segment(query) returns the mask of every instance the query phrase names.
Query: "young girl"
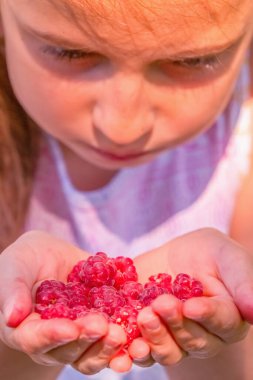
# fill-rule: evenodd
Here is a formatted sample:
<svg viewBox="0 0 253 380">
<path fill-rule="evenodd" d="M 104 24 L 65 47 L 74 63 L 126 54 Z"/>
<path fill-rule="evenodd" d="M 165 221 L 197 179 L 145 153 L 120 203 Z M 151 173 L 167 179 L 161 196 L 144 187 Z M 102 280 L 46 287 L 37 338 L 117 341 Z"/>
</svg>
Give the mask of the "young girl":
<svg viewBox="0 0 253 380">
<path fill-rule="evenodd" d="M 57 0 L 29 1 L 0 0 L 3 39 L 1 69 L 1 216 L 0 299 L 1 320 L 0 374 L 2 378 L 25 380 L 35 379 L 75 379 L 94 374 L 94 379 L 149 379 L 167 377 L 167 372 L 175 379 L 250 379 L 253 370 L 251 362 L 251 333 L 240 343 L 250 328 L 240 317 L 253 322 L 252 287 L 253 263 L 250 255 L 220 233 L 210 230 L 200 230 L 171 241 L 175 237 L 202 227 L 213 227 L 228 233 L 235 200 L 243 176 L 248 170 L 250 146 L 248 109 L 243 106 L 249 95 L 250 73 L 250 45 L 253 35 L 253 5 L 251 0 L 219 2 L 211 5 L 203 1 L 120 1 Z M 139 322 L 143 338 L 133 342 L 128 355 L 117 355 L 125 341 L 124 332 L 117 325 L 108 325 L 101 316 L 88 316 L 78 321 L 58 320 L 42 321 L 32 310 L 32 294 L 39 282 L 47 278 L 66 279 L 66 275 L 76 262 L 101 249 L 113 256 L 124 255 L 134 257 L 140 278 L 143 282 L 150 274 L 167 271 L 172 273 L 186 272 L 202 280 L 210 296 L 187 301 L 183 306 L 171 296 L 163 296 L 139 314 Z M 118 375 L 106 366 L 121 372 L 130 368 L 132 359 L 137 366 L 125 375 Z M 72 364 L 61 373 L 63 364 Z M 27 231 L 14 244 L 10 245 L 17 237 Z"/>
</svg>

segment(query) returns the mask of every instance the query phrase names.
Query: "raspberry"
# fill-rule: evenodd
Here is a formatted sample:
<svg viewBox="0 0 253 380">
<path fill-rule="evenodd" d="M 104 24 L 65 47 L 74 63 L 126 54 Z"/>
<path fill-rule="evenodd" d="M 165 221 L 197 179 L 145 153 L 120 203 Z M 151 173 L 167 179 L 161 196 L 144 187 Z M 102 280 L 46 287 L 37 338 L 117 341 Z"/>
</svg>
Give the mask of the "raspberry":
<svg viewBox="0 0 253 380">
<path fill-rule="evenodd" d="M 169 275 L 165 273 L 158 273 L 160 274 L 150 276 L 149 279 L 149 280 L 151 283 L 155 283 L 159 286 L 168 290 L 169 293 L 171 293 L 171 289 L 172 283 L 171 284 L 172 279 L 173 278 Z"/>
<path fill-rule="evenodd" d="M 53 304 L 40 310 L 41 318 L 43 319 L 62 318 L 74 319 L 71 314 L 71 309 L 67 306 L 63 304 L 59 303 L 55 303 L 57 304 Z M 37 311 L 40 309 L 36 308 L 35 310 Z"/>
<path fill-rule="evenodd" d="M 69 307 L 82 306 L 88 306 L 89 302 L 88 298 L 90 289 L 86 287 L 83 283 L 78 283 L 74 282 L 76 283 L 67 283 L 66 288 L 66 292 L 68 296 L 69 301 L 68 303 Z"/>
<path fill-rule="evenodd" d="M 119 289 L 125 282 L 130 281 L 136 281 L 138 280 L 138 276 L 132 259 L 127 257 L 119 256 L 115 258 L 115 263 L 117 270 L 117 272 L 115 276 L 115 282 L 114 284 L 115 288 Z"/>
<path fill-rule="evenodd" d="M 84 305 L 78 305 L 76 306 L 70 307 L 69 311 L 70 319 L 74 320 L 78 318 L 80 318 L 86 316 L 89 312 L 90 314 L 90 309 Z"/>
<path fill-rule="evenodd" d="M 184 301 L 192 297 L 198 297 L 203 295 L 203 287 L 200 281 L 190 277 L 189 275 L 183 273 L 179 273 L 176 277 L 172 285 L 172 293 L 179 299 L 183 301 Z"/>
<path fill-rule="evenodd" d="M 88 287 L 92 288 L 93 287 L 99 287 L 103 285 L 107 285 L 109 286 L 113 285 L 115 281 L 114 279 L 116 271 L 116 268 L 112 260 L 106 260 L 107 256 L 104 253 L 100 252 L 93 256 L 89 257 L 80 267 L 79 275 L 80 281 L 84 283 Z"/>
<path fill-rule="evenodd" d="M 158 296 L 168 292 L 168 290 L 164 288 L 163 288 L 154 282 L 150 282 L 145 284 L 144 289 L 140 296 L 140 300 L 144 306 L 146 306 L 150 305 L 152 301 L 158 297 Z"/>
<path fill-rule="evenodd" d="M 126 349 L 133 340 L 141 335 L 140 331 L 137 324 L 137 317 L 140 310 L 144 307 L 150 305 L 152 301 L 160 295 L 166 293 L 172 294 L 181 300 L 184 301 L 192 297 L 197 297 L 203 295 L 203 286 L 199 281 L 183 273 L 178 274 L 173 282 L 170 275 L 163 273 L 150 276 L 149 280 L 144 286 L 138 282 L 137 272 L 132 259 L 127 257 L 119 256 L 114 259 L 109 257 L 103 252 L 99 252 L 85 260 L 79 261 L 73 268 L 67 278 L 67 284 L 54 280 L 47 280 L 41 283 L 37 290 L 36 297 L 35 311 L 39 313 L 43 319 L 60 318 L 67 318 L 73 320 L 86 316 L 89 313 L 97 313 L 101 314 L 110 322 L 118 324 L 125 330 L 127 337 L 127 343 L 125 347 Z"/>
<path fill-rule="evenodd" d="M 125 305 L 126 302 L 123 296 L 113 287 L 105 285 L 104 284 L 101 288 L 93 287 L 90 291 L 89 296 L 89 300 L 91 307 L 98 309 L 98 310 L 107 314 L 110 316 L 112 315 L 117 307 L 121 307 Z"/>
<path fill-rule="evenodd" d="M 126 306 L 120 308 L 116 308 L 114 313 L 111 318 L 111 321 L 119 325 L 123 328 L 126 333 L 127 337 L 127 344 L 125 348 L 136 338 L 140 336 L 141 334 L 137 324 L 137 319 L 138 311 L 130 305 L 126 305 Z"/>
<path fill-rule="evenodd" d="M 80 261 L 76 264 L 68 275 L 67 280 L 67 282 L 80 282 L 80 273 L 81 269 L 85 262 L 85 260 L 81 260 L 83 261 Z"/>
<path fill-rule="evenodd" d="M 141 294 L 143 290 L 143 285 L 137 282 L 131 281 L 126 281 L 121 287 L 120 291 L 123 296 L 128 299 L 135 300 L 139 300 Z"/>
<path fill-rule="evenodd" d="M 59 281 L 53 280 L 45 280 L 38 288 L 36 294 L 36 303 L 46 306 L 57 303 L 68 304 L 68 296 L 66 293 L 66 285 L 63 283 Z"/>
</svg>

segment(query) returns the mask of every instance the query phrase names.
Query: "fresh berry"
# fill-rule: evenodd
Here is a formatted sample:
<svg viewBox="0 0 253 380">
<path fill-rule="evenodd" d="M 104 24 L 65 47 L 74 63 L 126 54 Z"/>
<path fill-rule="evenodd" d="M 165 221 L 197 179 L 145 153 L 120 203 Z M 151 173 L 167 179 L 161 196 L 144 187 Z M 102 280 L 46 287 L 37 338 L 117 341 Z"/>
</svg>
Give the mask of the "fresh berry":
<svg viewBox="0 0 253 380">
<path fill-rule="evenodd" d="M 40 309 L 37 307 L 34 309 L 38 312 L 40 312 L 42 320 L 43 319 L 61 318 L 76 319 L 72 317 L 71 309 L 67 306 L 63 304 L 59 303 L 57 303 Z"/>
<path fill-rule="evenodd" d="M 42 282 L 40 286 L 38 288 L 36 294 L 36 303 L 39 304 L 46 306 L 57 303 L 66 304 L 67 306 L 68 302 L 68 296 L 66 293 L 66 285 L 63 283 L 59 281 L 53 280 L 47 280 L 43 282 Z"/>
<path fill-rule="evenodd" d="M 125 282 L 130 281 L 136 281 L 138 280 L 138 276 L 132 259 L 127 257 L 119 256 L 115 258 L 115 263 L 117 270 L 115 277 L 115 281 L 114 285 L 118 290 Z"/>
<path fill-rule="evenodd" d="M 151 283 L 155 283 L 159 286 L 168 290 L 169 293 L 171 293 L 172 282 L 172 278 L 169 274 L 163 273 L 158 273 L 160 274 L 150 276 L 149 279 L 149 280 Z"/>
<path fill-rule="evenodd" d="M 140 296 L 140 300 L 144 306 L 146 306 L 150 305 L 152 301 L 158 297 L 160 295 L 165 294 L 163 293 L 168 293 L 167 289 L 163 288 L 157 284 L 155 283 L 150 282 L 150 283 L 145 284 L 144 289 Z"/>
<path fill-rule="evenodd" d="M 137 324 L 137 319 L 138 311 L 130 305 L 126 305 L 126 306 L 115 309 L 115 311 L 111 318 L 111 321 L 121 326 L 126 333 L 127 337 L 127 345 L 129 345 L 133 340 L 141 335 L 139 328 Z"/>
<path fill-rule="evenodd" d="M 67 283 L 66 288 L 66 292 L 68 296 L 69 301 L 68 302 L 69 307 L 82 306 L 89 306 L 89 302 L 88 298 L 90 290 L 90 288 L 87 288 L 83 283 L 79 283 L 75 282 L 73 283 Z"/>
<path fill-rule="evenodd" d="M 105 285 L 104 285 L 100 287 L 94 287 L 90 290 L 89 297 L 89 302 L 91 306 L 91 307 L 95 308 L 100 311 L 109 315 L 110 316 L 113 314 L 116 308 L 124 306 L 126 302 L 125 298 L 113 287 Z"/>
<path fill-rule="evenodd" d="M 85 260 L 81 260 L 83 261 L 80 261 L 73 267 L 71 271 L 68 275 L 67 280 L 67 282 L 80 282 L 80 273 L 81 269 L 85 262 Z"/>
<path fill-rule="evenodd" d="M 135 300 L 139 300 L 140 296 L 140 295 L 143 291 L 143 285 L 137 282 L 133 281 L 126 281 L 121 287 L 120 291 L 123 296 L 128 299 Z"/>
<path fill-rule="evenodd" d="M 172 293 L 179 299 L 183 301 L 184 301 L 192 297 L 198 297 L 203 295 L 203 287 L 200 281 L 190 277 L 189 275 L 183 273 L 179 273 L 176 277 L 172 285 Z"/>
<path fill-rule="evenodd" d="M 35 300 L 35 311 L 39 313 L 43 319 L 60 318 L 67 318 L 73 320 L 84 317 L 89 313 L 98 313 L 102 315 L 110 322 L 118 324 L 123 328 L 127 336 L 127 343 L 125 349 L 136 338 L 141 335 L 137 322 L 137 317 L 140 310 L 144 307 L 150 305 L 152 301 L 160 295 L 165 293 L 172 294 L 182 301 L 184 301 L 192 297 L 198 297 L 203 295 L 203 286 L 199 281 L 186 274 L 180 273 L 173 282 L 171 276 L 165 273 L 161 273 L 150 276 L 149 280 L 144 286 L 138 282 L 137 272 L 132 259 L 127 257 L 119 256 L 115 258 L 110 258 L 103 252 L 97 252 L 94 256 L 90 256 L 87 260 L 80 261 L 76 264 L 68 275 L 66 284 L 62 282 L 54 280 L 47 280 L 41 283 L 37 290 Z"/>
</svg>

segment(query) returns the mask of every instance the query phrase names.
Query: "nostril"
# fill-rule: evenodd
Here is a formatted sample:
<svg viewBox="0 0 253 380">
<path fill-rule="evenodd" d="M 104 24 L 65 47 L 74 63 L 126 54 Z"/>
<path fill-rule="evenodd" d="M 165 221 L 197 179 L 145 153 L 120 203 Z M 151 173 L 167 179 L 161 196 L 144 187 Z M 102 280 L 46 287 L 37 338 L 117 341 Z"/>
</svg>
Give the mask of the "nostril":
<svg viewBox="0 0 253 380">
<path fill-rule="evenodd" d="M 98 146 L 105 150 L 105 151 L 110 150 L 113 148 L 117 149 L 126 148 L 127 150 L 130 145 L 133 150 L 139 151 L 143 149 L 146 145 L 150 139 L 153 131 L 152 127 L 147 131 L 141 128 L 133 133 L 129 131 L 120 132 L 120 128 L 117 132 L 110 130 L 105 132 L 100 128 L 94 125 L 93 130 L 95 139 L 97 142 Z"/>
<path fill-rule="evenodd" d="M 112 107 L 106 107 L 104 108 L 96 106 L 93 113 L 93 129 L 96 139 L 103 142 L 107 145 L 113 146 L 112 144 L 118 145 L 133 144 L 143 144 L 149 139 L 154 130 L 156 119 L 156 114 L 154 110 L 140 109 L 134 109 L 126 113 Z"/>
</svg>

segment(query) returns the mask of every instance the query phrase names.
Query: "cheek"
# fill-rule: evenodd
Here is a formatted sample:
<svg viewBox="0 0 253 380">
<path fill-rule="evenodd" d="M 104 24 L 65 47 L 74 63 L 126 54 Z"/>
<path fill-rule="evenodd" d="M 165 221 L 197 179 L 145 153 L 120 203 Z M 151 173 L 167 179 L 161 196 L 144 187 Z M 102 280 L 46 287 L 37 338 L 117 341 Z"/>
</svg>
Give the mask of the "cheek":
<svg viewBox="0 0 253 380">
<path fill-rule="evenodd" d="M 8 68 L 11 82 L 15 95 L 22 106 L 27 113 L 38 125 L 44 129 L 56 128 L 60 125 L 62 130 L 66 127 L 73 129 L 73 125 L 78 129 L 83 123 L 89 119 L 91 110 L 92 98 L 92 89 L 84 90 L 82 85 L 73 81 L 68 81 L 49 72 L 36 65 L 31 61 L 24 59 L 16 65 L 17 60 L 14 55 L 9 54 L 8 59 Z"/>
<path fill-rule="evenodd" d="M 234 85 L 233 76 L 220 81 L 212 85 L 190 90 L 177 89 L 177 91 L 168 90 L 166 98 L 164 97 L 162 105 L 162 111 L 160 121 L 159 136 L 157 136 L 161 141 L 162 144 L 166 143 L 172 147 L 184 142 L 209 128 L 226 106 L 231 96 Z"/>
</svg>

